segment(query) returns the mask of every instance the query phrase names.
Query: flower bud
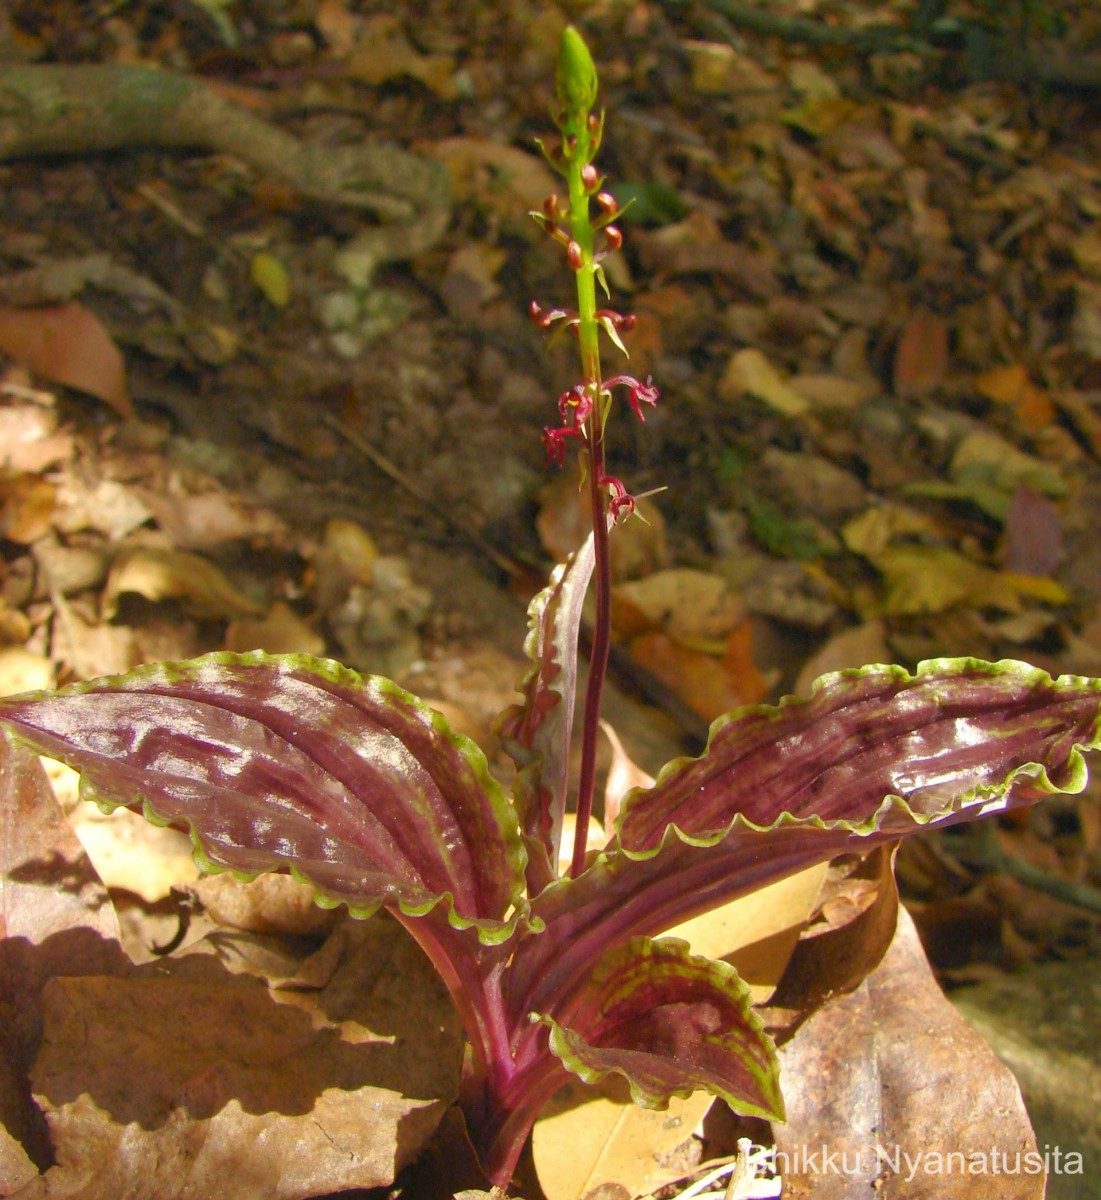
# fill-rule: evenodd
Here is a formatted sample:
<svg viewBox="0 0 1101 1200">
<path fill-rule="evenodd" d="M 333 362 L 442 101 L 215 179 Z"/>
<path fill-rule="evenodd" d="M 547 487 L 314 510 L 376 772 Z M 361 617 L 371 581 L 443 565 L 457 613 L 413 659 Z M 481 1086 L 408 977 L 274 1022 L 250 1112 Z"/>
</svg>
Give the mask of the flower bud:
<svg viewBox="0 0 1101 1200">
<path fill-rule="evenodd" d="M 618 250 L 622 246 L 623 240 L 623 235 L 619 228 L 613 225 L 609 225 L 604 230 L 604 234 L 607 244 L 609 250 L 614 251 Z"/>
<path fill-rule="evenodd" d="M 567 260 L 568 264 L 573 271 L 579 271 L 584 264 L 584 256 L 582 248 L 578 242 L 572 240 L 568 243 L 567 250 Z"/>
<path fill-rule="evenodd" d="M 597 188 L 599 181 L 599 176 L 595 167 L 590 163 L 584 166 L 581 171 L 581 181 L 586 190 L 590 192 Z"/>
<path fill-rule="evenodd" d="M 591 55 L 579 32 L 572 26 L 567 26 L 562 35 L 557 63 L 556 78 L 556 93 L 559 105 L 578 116 L 587 115 L 595 103 L 598 89 L 597 72 Z"/>
<path fill-rule="evenodd" d="M 598 205 L 603 213 L 609 217 L 614 217 L 619 211 L 617 202 L 614 196 L 610 192 L 602 191 L 595 198 Z"/>
</svg>

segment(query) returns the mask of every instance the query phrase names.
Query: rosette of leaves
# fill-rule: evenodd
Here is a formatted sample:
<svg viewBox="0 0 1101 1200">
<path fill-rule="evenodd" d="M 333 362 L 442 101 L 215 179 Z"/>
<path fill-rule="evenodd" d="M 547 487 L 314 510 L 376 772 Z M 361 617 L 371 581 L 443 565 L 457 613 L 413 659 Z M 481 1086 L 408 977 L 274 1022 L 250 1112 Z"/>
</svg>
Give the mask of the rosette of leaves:
<svg viewBox="0 0 1101 1200">
<path fill-rule="evenodd" d="M 775 1053 L 733 968 L 691 954 L 683 942 L 657 936 L 674 924 L 818 862 L 918 832 L 1015 808 L 1085 784 L 1084 752 L 1099 746 L 1101 679 L 1050 676 L 1023 663 L 956 659 L 925 662 L 913 674 L 895 666 L 872 666 L 819 679 L 810 698 L 742 709 L 716 721 L 703 754 L 668 764 L 652 787 L 628 795 L 609 844 L 591 852 L 577 878 L 558 876 L 556 843 L 567 801 L 566 771 L 574 700 L 577 629 L 593 557 L 588 547 L 561 568 L 532 605 L 522 701 L 503 715 L 500 730 L 519 767 L 511 799 L 491 776 L 482 752 L 414 696 L 381 677 L 360 677 L 330 661 L 294 656 L 213 654 L 190 662 L 139 668 L 124 676 L 0 700 L 0 721 L 9 736 L 80 771 L 82 795 L 108 809 L 122 805 L 189 830 L 202 866 L 245 876 L 283 870 L 309 882 L 322 904 L 344 904 L 361 917 L 385 906 L 402 922 L 440 972 L 463 1019 L 469 1041 L 460 1102 L 489 1179 L 506 1187 L 541 1104 L 573 1073 L 588 1081 L 619 1073 L 640 1105 L 663 1106 L 670 1097 L 704 1087 L 743 1113 L 783 1117 Z"/>
</svg>

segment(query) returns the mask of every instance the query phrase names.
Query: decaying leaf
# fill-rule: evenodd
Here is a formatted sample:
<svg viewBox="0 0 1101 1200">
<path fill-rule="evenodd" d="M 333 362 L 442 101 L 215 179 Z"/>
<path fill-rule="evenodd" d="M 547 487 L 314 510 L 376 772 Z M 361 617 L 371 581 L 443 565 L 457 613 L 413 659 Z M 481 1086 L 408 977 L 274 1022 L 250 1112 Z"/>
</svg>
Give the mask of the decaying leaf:
<svg viewBox="0 0 1101 1200">
<path fill-rule="evenodd" d="M 0 734 L 0 1063 L 0 1119 L 7 1136 L 0 1136 L 0 1179 L 13 1187 L 31 1180 L 39 1171 L 32 1161 L 47 1162 L 50 1155 L 40 1117 L 31 1107 L 27 1075 L 37 1049 L 42 1028 L 41 995 L 45 985 L 53 976 L 86 972 L 105 976 L 125 969 L 127 962 L 118 941 L 118 925 L 106 892 L 57 803 L 38 759 Z"/>
<path fill-rule="evenodd" d="M 210 561 L 196 554 L 160 547 L 136 545 L 120 551 L 111 568 L 102 600 L 103 614 L 109 618 L 117 612 L 119 596 L 130 591 L 155 602 L 170 599 L 178 600 L 186 612 L 199 618 L 215 618 L 258 616 L 263 611 L 261 606 L 243 593 Z"/>
<path fill-rule="evenodd" d="M 948 1200 L 1040 1200 L 1044 1193 L 1043 1164 L 1014 1078 L 944 998 L 926 962 L 910 917 L 901 909 L 896 936 L 881 964 L 855 992 L 820 1011 L 783 1050 L 787 1124 L 775 1126 L 778 1168 L 792 1194 L 817 1200 L 850 1200 L 856 1189 L 895 1200 L 934 1196 Z"/>
<path fill-rule="evenodd" d="M 93 313 L 76 301 L 55 307 L 26 309 L 0 308 L 0 350 L 26 365 L 43 378 L 83 391 L 104 401 L 121 417 L 131 417 L 133 410 L 127 387 L 124 360 L 113 340 Z"/>
<path fill-rule="evenodd" d="M 808 411 L 811 404 L 786 381 L 760 350 L 747 348 L 738 351 L 734 354 L 719 385 L 720 394 L 731 403 L 748 394 L 765 402 L 779 412 L 789 416 L 798 416 Z"/>
<path fill-rule="evenodd" d="M 386 1186 L 429 1138 L 456 1092 L 461 1040 L 450 1002 L 418 948 L 392 922 L 381 920 L 359 927 L 353 947 L 328 984 L 316 993 L 278 993 L 251 976 L 231 974 L 209 955 L 194 955 L 135 969 L 124 978 L 91 977 L 54 980 L 45 991 L 43 1044 L 33 1071 L 34 1093 L 48 1120 L 58 1160 L 28 1197 L 124 1195 L 139 1200 L 216 1196 L 228 1200 L 299 1200 L 348 1188 Z"/>
<path fill-rule="evenodd" d="M 895 352 L 893 379 L 895 393 L 902 397 L 914 397 L 924 395 L 933 390 L 941 383 L 948 369 L 949 353 L 948 327 L 943 319 L 924 309 L 918 309 L 908 319 L 901 333 Z"/>
</svg>

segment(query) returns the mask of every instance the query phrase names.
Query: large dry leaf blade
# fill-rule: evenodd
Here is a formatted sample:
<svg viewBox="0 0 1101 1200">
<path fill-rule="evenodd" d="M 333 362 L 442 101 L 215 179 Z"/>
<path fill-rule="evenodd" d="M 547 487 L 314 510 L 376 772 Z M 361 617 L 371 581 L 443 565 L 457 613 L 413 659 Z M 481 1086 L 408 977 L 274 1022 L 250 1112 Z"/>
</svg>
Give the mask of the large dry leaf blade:
<svg viewBox="0 0 1101 1200">
<path fill-rule="evenodd" d="M 92 977 L 53 980 L 45 991 L 43 1044 L 33 1072 L 35 1096 L 47 1115 L 58 1163 L 19 1195 L 21 1200 L 102 1200 L 114 1196 L 134 1200 L 298 1200 L 348 1189 L 387 1186 L 429 1140 L 457 1090 L 461 1055 L 460 1027 L 444 990 L 418 947 L 391 921 L 345 925 L 342 965 L 320 992 L 279 993 L 252 976 L 233 974 L 211 956 L 199 955 L 138 968 L 126 978 Z"/>
<path fill-rule="evenodd" d="M 38 1173 L 25 1152 L 41 1160 L 47 1153 L 40 1119 L 31 1107 L 27 1075 L 41 1036 L 41 991 L 48 980 L 60 974 L 118 972 L 126 966 L 115 913 L 104 888 L 60 808 L 39 761 L 0 732 L 0 1061 L 0 1194 L 6 1195 Z"/>
<path fill-rule="evenodd" d="M 873 1195 L 891 1200 L 1043 1200 L 1045 1175 L 1016 1081 L 981 1037 L 970 1029 L 940 991 L 927 964 L 910 917 L 900 909 L 897 935 L 881 964 L 854 993 L 816 1013 L 781 1052 L 788 1122 L 776 1128 L 777 1159 L 788 1195 L 816 1200 L 851 1200 Z"/>
</svg>

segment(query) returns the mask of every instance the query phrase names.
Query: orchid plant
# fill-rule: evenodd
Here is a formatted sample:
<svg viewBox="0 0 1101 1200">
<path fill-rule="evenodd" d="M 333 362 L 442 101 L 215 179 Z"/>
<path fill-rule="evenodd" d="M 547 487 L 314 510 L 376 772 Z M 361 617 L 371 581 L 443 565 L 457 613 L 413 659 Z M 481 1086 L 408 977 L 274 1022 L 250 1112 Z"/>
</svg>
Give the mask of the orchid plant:
<svg viewBox="0 0 1101 1200">
<path fill-rule="evenodd" d="M 640 420 L 659 397 L 651 382 L 601 373 L 601 336 L 617 345 L 630 320 L 597 304 L 597 289 L 608 292 L 600 258 L 621 243 L 617 206 L 593 164 L 603 132 L 593 59 L 572 27 L 562 39 L 557 76 L 557 142 L 543 152 L 567 183 L 568 198 L 550 197 L 535 220 L 562 247 L 577 284 L 577 311 L 533 307 L 535 320 L 575 331 L 582 378 L 558 399 L 559 425 L 545 434 L 552 459 L 577 444 L 592 504 L 593 534 L 532 602 L 522 701 L 502 714 L 499 732 L 518 767 L 511 799 L 490 772 L 482 752 L 424 703 L 394 683 L 307 656 L 222 653 L 0 701 L 0 722 L 9 736 L 80 771 L 82 795 L 104 807 L 141 807 L 150 820 L 188 827 L 202 867 L 244 876 L 283 870 L 309 883 L 321 905 L 343 904 L 359 918 L 387 908 L 421 946 L 450 991 L 469 1037 L 459 1101 L 489 1181 L 505 1190 L 540 1107 L 572 1074 L 592 1083 L 612 1073 L 625 1077 L 635 1102 L 654 1108 L 702 1087 L 741 1113 L 783 1119 L 776 1053 L 735 970 L 660 934 L 678 923 L 816 863 L 916 833 L 1028 805 L 1053 792 L 1081 790 L 1087 780 L 1083 752 L 1101 744 L 1101 679 L 1048 675 L 1023 663 L 949 659 L 925 662 L 913 674 L 897 666 L 872 666 L 822 677 L 809 698 L 742 709 L 716 720 L 702 755 L 669 763 L 652 785 L 627 794 L 608 843 L 591 851 L 585 844 L 594 786 L 599 704 L 609 647 L 609 534 L 633 512 L 634 499 L 604 465 L 605 429 L 619 388 Z M 596 616 L 584 713 L 575 848 L 568 874 L 559 871 L 582 601 L 595 577 Z"/>
</svg>

